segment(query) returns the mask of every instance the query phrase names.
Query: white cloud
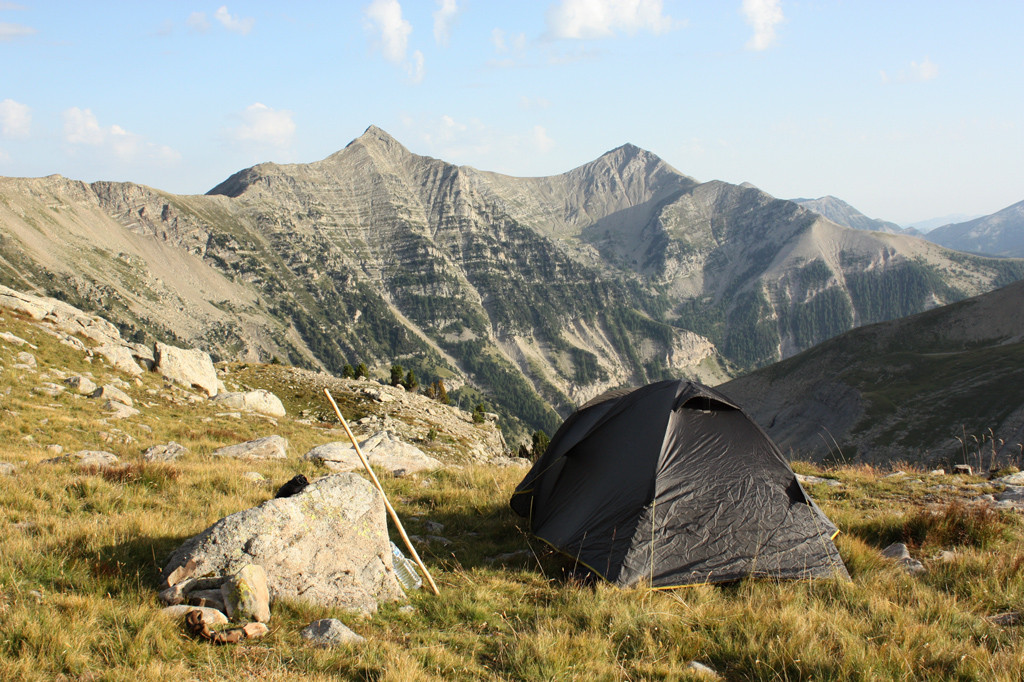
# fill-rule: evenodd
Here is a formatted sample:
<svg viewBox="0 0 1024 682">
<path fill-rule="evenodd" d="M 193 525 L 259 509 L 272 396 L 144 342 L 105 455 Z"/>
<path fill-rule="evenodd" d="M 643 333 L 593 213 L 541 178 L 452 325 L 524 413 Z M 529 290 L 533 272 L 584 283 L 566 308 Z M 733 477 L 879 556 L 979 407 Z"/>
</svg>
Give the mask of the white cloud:
<svg viewBox="0 0 1024 682">
<path fill-rule="evenodd" d="M 900 70 L 895 76 L 890 76 L 888 72 L 884 70 L 880 70 L 880 76 L 883 83 L 898 82 L 896 83 L 919 82 L 924 82 L 932 80 L 938 77 L 939 73 L 938 66 L 926 56 L 921 62 L 912 61 L 908 68 Z"/>
<path fill-rule="evenodd" d="M 417 50 L 413 53 L 411 62 L 405 66 L 407 71 L 413 83 L 419 83 L 422 81 L 424 74 L 424 58 L 423 53 L 419 50 Z"/>
<path fill-rule="evenodd" d="M 0 42 L 8 42 L 37 33 L 36 29 L 28 26 L 5 22 L 0 22 Z"/>
<path fill-rule="evenodd" d="M 210 24 L 204 12 L 192 12 L 186 20 L 186 25 L 191 29 L 200 33 L 204 33 L 208 32 L 210 28 Z"/>
<path fill-rule="evenodd" d="M 236 140 L 241 142 L 284 147 L 290 144 L 296 129 L 295 123 L 292 119 L 292 112 L 285 110 L 275 110 L 261 103 L 257 102 L 246 108 L 240 116 L 242 122 L 231 130 L 232 137 Z"/>
<path fill-rule="evenodd" d="M 457 0 L 438 0 L 439 8 L 433 13 L 434 25 L 433 30 L 435 41 L 440 45 L 447 46 L 449 42 L 451 26 L 459 11 L 457 4 Z"/>
<path fill-rule="evenodd" d="M 227 30 L 244 35 L 248 34 L 254 26 L 255 20 L 253 17 L 241 18 L 230 14 L 226 6 L 221 6 L 216 12 L 214 16 Z"/>
<path fill-rule="evenodd" d="M 397 0 L 374 0 L 364 10 L 366 15 L 379 35 L 382 51 L 387 59 L 395 63 L 401 63 L 405 59 L 408 43 L 408 38 L 412 31 L 412 25 L 402 17 L 402 8 Z"/>
<path fill-rule="evenodd" d="M 28 9 L 25 6 L 15 3 L 10 2 L 0 1 L 0 11 L 22 11 Z"/>
<path fill-rule="evenodd" d="M 72 145 L 93 147 L 102 152 L 112 153 L 118 160 L 126 162 L 149 161 L 166 162 L 180 160 L 180 155 L 168 146 L 147 142 L 142 136 L 129 132 L 117 124 L 106 127 L 101 126 L 91 110 L 72 107 L 63 113 L 65 140 Z"/>
<path fill-rule="evenodd" d="M 538 151 L 542 153 L 546 153 L 552 149 L 555 145 L 554 141 L 549 137 L 545 128 L 537 124 L 533 129 L 532 134 L 533 142 Z"/>
<path fill-rule="evenodd" d="M 5 138 L 24 138 L 29 136 L 31 124 L 31 111 L 28 106 L 10 99 L 0 100 L 0 130 Z"/>
<path fill-rule="evenodd" d="M 531 98 L 525 95 L 520 97 L 520 108 L 524 110 L 543 109 L 548 109 L 550 106 L 550 101 L 542 97 Z"/>
<path fill-rule="evenodd" d="M 754 30 L 754 34 L 745 46 L 749 49 L 756 50 L 765 50 L 774 44 L 776 40 L 776 26 L 784 20 L 784 16 L 779 0 L 743 0 L 741 9 L 746 21 Z"/>
<path fill-rule="evenodd" d="M 610 37 L 621 31 L 631 35 L 644 29 L 658 35 L 671 29 L 677 24 L 668 16 L 664 15 L 661 0 L 562 0 L 559 4 L 549 8 L 546 18 L 549 35 L 556 38 L 587 39 Z"/>
</svg>

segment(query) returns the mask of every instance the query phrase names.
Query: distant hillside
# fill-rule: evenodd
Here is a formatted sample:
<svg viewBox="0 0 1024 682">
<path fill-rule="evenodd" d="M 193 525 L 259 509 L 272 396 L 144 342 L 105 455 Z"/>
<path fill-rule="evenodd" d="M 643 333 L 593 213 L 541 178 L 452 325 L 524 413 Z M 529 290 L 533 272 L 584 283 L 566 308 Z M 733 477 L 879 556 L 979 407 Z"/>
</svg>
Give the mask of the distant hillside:
<svg viewBox="0 0 1024 682">
<path fill-rule="evenodd" d="M 994 292 L 903 319 L 856 329 L 793 357 L 724 384 L 720 389 L 744 406 L 782 447 L 801 457 L 869 462 L 963 460 L 965 448 L 974 461 L 980 445 L 988 457 L 992 443 L 978 444 L 992 429 L 1002 454 L 1017 453 L 1024 442 L 1024 318 L 1020 314 L 1024 299 L 1024 282 L 1017 282 Z"/>
<path fill-rule="evenodd" d="M 992 214 L 965 222 L 940 227 L 924 235 L 926 239 L 947 247 L 961 251 L 1008 257 L 1024 257 L 1024 200 Z"/>
<path fill-rule="evenodd" d="M 904 232 L 903 228 L 892 222 L 869 218 L 849 204 L 833 196 L 827 196 L 816 199 L 799 198 L 792 201 L 827 218 L 837 224 L 855 229 L 896 233 Z"/>
<path fill-rule="evenodd" d="M 908 231 L 912 229 L 919 233 L 923 234 L 942 226 L 969 221 L 982 216 L 966 214 L 956 213 L 907 224 L 903 230 Z"/>
<path fill-rule="evenodd" d="M 128 337 L 160 339 L 204 348 L 222 359 L 273 360 L 340 375 L 346 364 L 366 363 L 375 376 L 386 377 L 393 362 L 414 371 L 422 384 L 441 379 L 464 406 L 481 402 L 503 415 L 503 425 L 521 436 L 541 427 L 550 434 L 573 407 L 612 387 L 686 375 L 714 385 L 740 371 L 777 361 L 857 326 L 912 314 L 1002 286 L 1024 276 L 1024 261 L 973 257 L 907 236 L 847 229 L 811 211 L 752 187 L 691 179 L 649 152 L 626 144 L 566 173 L 542 178 L 516 178 L 459 166 L 412 153 L 383 130 L 373 127 L 327 159 L 307 164 L 262 164 L 237 172 L 204 196 L 181 196 L 130 183 L 84 183 L 62 178 L 0 179 L 0 283 L 61 298 L 111 317 Z"/>
</svg>

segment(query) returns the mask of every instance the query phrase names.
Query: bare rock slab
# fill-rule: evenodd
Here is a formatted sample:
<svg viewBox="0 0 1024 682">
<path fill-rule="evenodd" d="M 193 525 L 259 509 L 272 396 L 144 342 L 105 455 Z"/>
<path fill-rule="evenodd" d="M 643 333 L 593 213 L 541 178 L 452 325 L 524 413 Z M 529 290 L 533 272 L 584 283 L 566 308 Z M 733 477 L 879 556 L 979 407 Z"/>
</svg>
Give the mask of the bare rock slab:
<svg viewBox="0 0 1024 682">
<path fill-rule="evenodd" d="M 272 392 L 262 389 L 242 392 L 218 393 L 213 399 L 217 406 L 233 410 L 239 410 L 261 414 L 274 417 L 282 417 L 286 415 L 286 411 L 280 399 Z"/>
<path fill-rule="evenodd" d="M 219 381 L 210 355 L 200 350 L 180 348 L 157 342 L 154 347 L 154 354 L 156 363 L 155 370 L 163 376 L 188 388 L 198 388 L 206 392 L 210 396 L 217 395 L 219 388 Z"/>
<path fill-rule="evenodd" d="M 369 482 L 355 474 L 345 473 L 328 476 L 313 482 L 296 496 L 269 500 L 256 507 L 225 517 L 175 550 L 163 571 L 165 577 L 188 575 L 198 577 L 237 574 L 246 564 L 256 564 L 264 568 L 271 598 L 299 599 L 318 605 L 371 613 L 376 611 L 378 602 L 402 599 L 404 595 L 394 573 L 383 498 Z M 177 571 L 193 562 L 192 569 Z"/>
<path fill-rule="evenodd" d="M 363 637 L 354 632 L 338 619 L 327 618 L 314 621 L 300 632 L 302 638 L 317 646 L 326 647 L 348 644 L 356 644 L 366 641 Z"/>
<path fill-rule="evenodd" d="M 41 463 L 67 463 L 72 464 L 80 468 L 93 467 L 103 467 L 112 466 L 120 462 L 119 458 L 114 454 L 106 451 L 84 450 L 50 459 L 45 460 Z"/>
<path fill-rule="evenodd" d="M 276 434 L 246 442 L 220 448 L 214 451 L 211 455 L 219 457 L 228 457 L 249 460 L 272 459 L 282 459 L 287 457 L 288 440 Z"/>
</svg>

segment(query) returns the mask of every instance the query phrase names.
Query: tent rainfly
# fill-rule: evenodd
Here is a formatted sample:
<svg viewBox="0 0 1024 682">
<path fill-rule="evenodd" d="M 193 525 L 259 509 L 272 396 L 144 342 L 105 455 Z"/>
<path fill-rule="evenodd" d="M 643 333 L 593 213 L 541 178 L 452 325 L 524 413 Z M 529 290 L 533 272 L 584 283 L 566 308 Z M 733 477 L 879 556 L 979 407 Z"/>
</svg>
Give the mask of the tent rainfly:
<svg viewBox="0 0 1024 682">
<path fill-rule="evenodd" d="M 806 494 L 777 446 L 741 409 L 720 393 L 695 382 L 671 379 L 635 389 L 608 392 L 585 405 L 565 421 L 512 496 L 510 504 L 517 513 L 529 519 L 532 534 L 604 578 L 621 586 L 644 584 L 657 588 L 735 581 L 748 576 L 794 579 L 849 576 L 833 542 L 837 529 Z"/>
</svg>

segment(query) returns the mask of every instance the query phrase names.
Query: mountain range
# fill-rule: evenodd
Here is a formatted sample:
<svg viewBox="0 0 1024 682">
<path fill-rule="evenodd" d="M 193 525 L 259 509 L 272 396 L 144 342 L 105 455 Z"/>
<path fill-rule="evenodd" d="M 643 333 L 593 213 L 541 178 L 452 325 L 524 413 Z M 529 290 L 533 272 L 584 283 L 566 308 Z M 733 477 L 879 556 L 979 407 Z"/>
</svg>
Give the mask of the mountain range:
<svg viewBox="0 0 1024 682">
<path fill-rule="evenodd" d="M 339 374 L 346 364 L 366 363 L 380 377 L 396 362 L 416 372 L 422 382 L 444 380 L 458 401 L 488 401 L 514 434 L 542 427 L 550 433 L 573 407 L 612 387 L 685 374 L 711 384 L 782 359 L 855 327 L 913 314 L 994 289 L 1024 277 L 1024 261 L 967 255 L 903 234 L 849 229 L 792 201 L 778 199 L 752 186 L 696 181 L 645 150 L 627 144 L 564 174 L 538 178 L 514 178 L 413 154 L 383 130 L 372 128 L 327 159 L 307 164 L 261 164 L 235 174 L 205 195 L 177 195 L 133 183 L 79 182 L 60 177 L 0 179 L 0 283 L 55 296 L 111 317 L 128 337 L 153 338 L 203 347 L 218 357 L 282 361 Z"/>
</svg>

